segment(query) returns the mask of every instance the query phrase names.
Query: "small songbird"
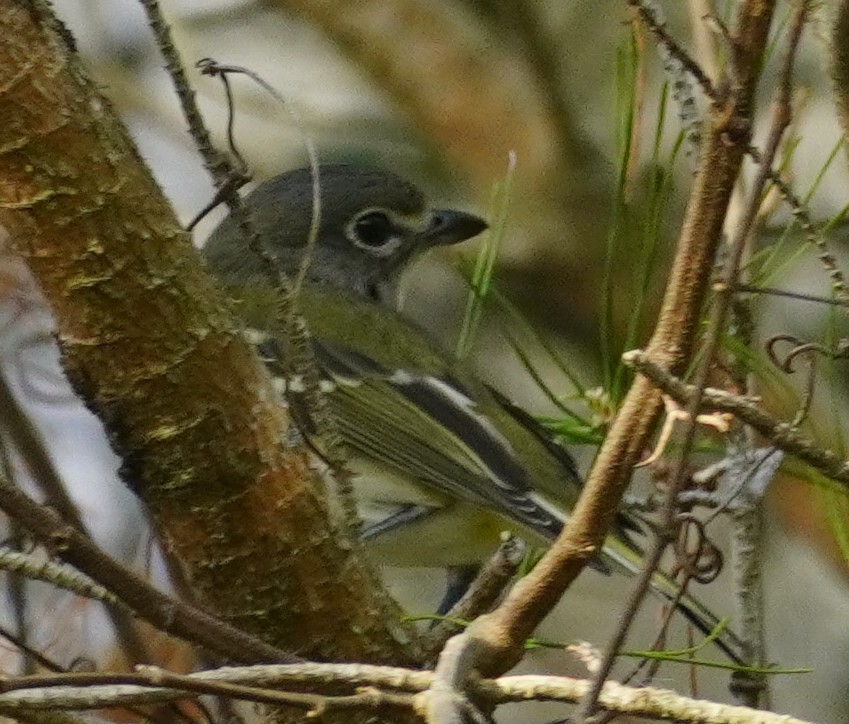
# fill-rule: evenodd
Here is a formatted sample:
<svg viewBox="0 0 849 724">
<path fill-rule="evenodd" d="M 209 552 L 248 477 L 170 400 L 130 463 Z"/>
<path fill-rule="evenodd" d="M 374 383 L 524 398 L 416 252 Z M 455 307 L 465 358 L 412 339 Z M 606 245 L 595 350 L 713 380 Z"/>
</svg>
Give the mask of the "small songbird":
<svg viewBox="0 0 849 724">
<path fill-rule="evenodd" d="M 292 279 L 308 264 L 297 304 L 307 323 L 325 391 L 349 457 L 347 465 L 354 473 L 354 491 L 364 523 L 363 534 L 377 560 L 399 566 L 459 566 L 484 561 L 497 547 L 501 532 L 510 529 L 531 543 L 545 545 L 558 535 L 581 490 L 581 481 L 569 453 L 529 415 L 488 386 L 397 311 L 399 276 L 426 250 L 472 238 L 487 227 L 483 220 L 465 212 L 431 208 L 417 187 L 389 172 L 345 165 L 323 165 L 319 170 L 321 221 L 309 258 L 304 260 L 313 212 L 313 179 L 310 169 L 288 172 L 264 182 L 244 200 L 266 258 L 255 253 L 236 222 L 228 216 L 211 235 L 203 251 L 210 269 L 227 287 L 273 375 L 284 375 L 278 321 L 259 300 L 274 292 L 265 266 L 272 257 Z M 629 535 L 640 528 L 621 513 L 596 566 L 631 573 L 640 569 L 641 554 Z M 716 628 L 717 616 L 659 572 L 652 581 L 655 592 L 675 605 L 706 634 Z M 725 628 L 717 642 L 737 662 L 740 642 Z"/>
</svg>

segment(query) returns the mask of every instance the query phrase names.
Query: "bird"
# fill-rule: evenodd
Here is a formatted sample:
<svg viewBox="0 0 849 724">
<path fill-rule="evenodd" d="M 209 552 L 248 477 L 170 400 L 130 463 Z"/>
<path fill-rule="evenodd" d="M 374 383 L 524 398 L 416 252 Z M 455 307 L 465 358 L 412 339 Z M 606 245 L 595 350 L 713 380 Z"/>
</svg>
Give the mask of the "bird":
<svg viewBox="0 0 849 724">
<path fill-rule="evenodd" d="M 560 532 L 583 485 L 570 453 L 539 423 L 444 349 L 418 325 L 399 312 L 400 278 L 425 251 L 474 238 L 488 227 L 485 221 L 472 213 L 431 207 L 419 187 L 387 170 L 343 164 L 326 164 L 282 173 L 262 183 L 245 197 L 244 204 L 256 237 L 266 254 L 258 254 L 234 217 L 228 215 L 211 234 L 202 250 L 208 267 L 230 294 L 257 350 L 282 387 L 294 387 L 285 363 L 285 343 L 276 329 L 274 294 L 267 267 L 270 258 L 290 279 L 305 273 L 295 304 L 306 322 L 322 385 L 345 449 L 368 552 L 377 562 L 400 566 L 460 567 L 478 564 L 494 552 L 505 529 L 534 545 L 547 546 Z M 704 605 L 659 571 L 652 579 L 652 590 L 677 608 L 706 635 L 715 634 L 717 643 L 736 664 L 742 661 L 740 640 Z M 620 512 L 593 567 L 633 574 L 641 569 L 641 551 L 633 537 L 642 526 L 625 512 Z M 320 223 L 313 243 L 309 244 L 315 187 L 320 193 Z"/>
</svg>

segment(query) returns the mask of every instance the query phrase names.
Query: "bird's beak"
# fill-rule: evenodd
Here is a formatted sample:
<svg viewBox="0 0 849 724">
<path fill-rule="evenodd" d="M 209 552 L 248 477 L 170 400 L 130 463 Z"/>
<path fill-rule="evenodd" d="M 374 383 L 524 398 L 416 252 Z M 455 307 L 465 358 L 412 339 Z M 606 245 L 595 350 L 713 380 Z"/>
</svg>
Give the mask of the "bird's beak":
<svg viewBox="0 0 849 724">
<path fill-rule="evenodd" d="M 430 245 L 437 246 L 454 244 L 472 238 L 488 228 L 488 224 L 481 218 L 472 214 L 448 209 L 436 209 L 431 212 L 431 225 L 422 233 L 422 239 Z"/>
</svg>

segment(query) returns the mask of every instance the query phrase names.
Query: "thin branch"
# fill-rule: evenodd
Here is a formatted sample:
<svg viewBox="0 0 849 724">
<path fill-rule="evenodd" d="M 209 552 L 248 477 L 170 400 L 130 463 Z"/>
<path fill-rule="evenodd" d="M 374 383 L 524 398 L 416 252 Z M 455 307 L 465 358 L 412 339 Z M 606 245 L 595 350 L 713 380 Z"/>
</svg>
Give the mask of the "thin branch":
<svg viewBox="0 0 849 724">
<path fill-rule="evenodd" d="M 741 283 L 736 283 L 733 288 L 734 293 L 747 293 L 778 296 L 803 301 L 835 306 L 849 307 L 849 300 L 841 298 L 832 298 L 792 291 Z"/>
<path fill-rule="evenodd" d="M 665 367 L 675 372 L 684 367 L 695 342 L 710 271 L 720 239 L 731 191 L 738 176 L 748 143 L 751 109 L 774 8 L 772 0 L 748 0 L 740 4 L 737 14 L 736 73 L 740 82 L 711 109 L 698 166 L 662 306 L 649 349 Z M 648 381 L 638 377 L 626 396 L 602 446 L 568 524 L 534 569 L 517 583 L 497 610 L 478 619 L 464 633 L 469 639 L 478 638 L 486 642 L 486 657 L 477 663 L 484 672 L 504 671 L 521 657 L 523 643 L 582 570 L 597 555 L 631 475 L 649 439 L 661 407 L 661 397 Z"/>
<path fill-rule="evenodd" d="M 491 608 L 503 594 L 521 564 L 527 549 L 520 539 L 511 536 L 502 542 L 498 549 L 482 568 L 465 593 L 444 618 L 422 637 L 422 646 L 426 661 L 432 660 L 450 637 L 460 628 L 458 620 L 470 621 Z"/>
<path fill-rule="evenodd" d="M 36 484 L 44 493 L 47 503 L 55 507 L 64 519 L 87 537 L 92 537 L 83 519 L 46 449 L 40 433 L 21 407 L 4 375 L 0 374 L 0 407 L 3 411 L 2 426 L 8 434 L 11 443 L 20 455 Z M 133 622 L 127 618 L 126 612 L 117 611 L 103 598 L 108 617 L 115 631 L 118 643 L 123 653 L 131 663 L 148 663 L 154 661 L 149 650 Z"/>
<path fill-rule="evenodd" d="M 818 249 L 817 256 L 825 268 L 831 281 L 832 289 L 837 300 L 843 305 L 849 305 L 849 291 L 843 273 L 840 269 L 837 260 L 828 248 L 823 232 L 816 228 L 809 211 L 792 189 L 789 183 L 783 179 L 779 171 L 771 168 L 768 173 L 769 180 L 776 188 L 804 232 L 806 240 Z M 763 164 L 764 160 L 758 148 L 750 145 L 746 152 L 757 164 Z"/>
<path fill-rule="evenodd" d="M 594 678 L 594 685 L 580 709 L 579 720 L 584 720 L 593 714 L 597 699 L 619 653 L 641 604 L 649 589 L 652 578 L 668 545 L 674 540 L 677 528 L 678 499 L 687 483 L 686 471 L 691 448 L 695 440 L 702 391 L 706 386 L 725 327 L 725 322 L 732 298 L 732 294 L 718 294 L 713 305 L 694 383 L 696 392 L 688 403 L 681 450 L 674 465 L 655 538 L 637 583 L 627 603 L 616 632 L 609 642 Z M 745 246 L 758 213 L 762 192 L 767 182 L 772 162 L 790 118 L 789 103 L 787 97 L 789 78 L 798 38 L 791 36 L 785 69 L 784 82 L 779 84 L 778 98 L 775 105 L 775 119 L 768 140 L 767 149 L 750 193 L 749 202 L 730 245 L 730 252 L 725 266 L 724 281 L 726 290 L 736 280 Z M 729 73 L 732 78 L 742 78 L 745 72 L 737 66 L 743 58 L 734 57 Z M 732 86 L 731 92 L 741 106 L 743 87 Z"/>
<path fill-rule="evenodd" d="M 256 703 L 292 707 L 305 710 L 308 717 L 314 717 L 333 711 L 374 709 L 381 710 L 389 706 L 393 708 L 412 708 L 412 697 L 408 694 L 404 694 L 376 691 L 359 691 L 351 695 L 323 695 L 299 692 L 290 692 L 219 681 L 206 681 L 190 675 L 175 674 L 156 667 L 145 666 L 138 669 L 138 675 L 145 678 L 150 686 L 172 689 L 198 695 L 212 695 Z"/>
<path fill-rule="evenodd" d="M 97 584 L 88 577 L 70 566 L 60 564 L 46 558 L 42 555 L 27 553 L 4 546 L 0 546 L 0 570 L 11 572 L 31 580 L 38 580 L 72 592 L 79 596 L 116 605 L 120 604 L 119 599 L 105 588 Z"/>
<path fill-rule="evenodd" d="M 21 640 L 13 634 L 0 626 L 0 635 L 16 647 L 26 656 L 28 660 L 48 671 L 53 672 L 57 675 L 69 675 L 69 669 L 50 658 L 46 654 L 27 645 L 25 641 Z M 152 710 L 144 710 L 138 707 L 126 706 L 126 710 L 137 716 L 140 721 L 149 720 L 155 724 L 172 724 L 176 721 L 187 720 L 173 703 L 163 702 L 168 706 L 164 707 L 158 707 Z M 27 712 L 34 715 L 38 712 Z"/>
<path fill-rule="evenodd" d="M 225 683 L 244 687 L 251 696 L 257 688 L 317 692 L 338 696 L 340 691 L 357 691 L 367 687 L 379 689 L 382 696 L 410 693 L 421 695 L 409 701 L 411 706 L 422 707 L 434 678 L 432 672 L 416 670 L 355 664 L 306 664 L 278 666 L 229 667 L 177 677 L 151 669 L 134 674 L 77 674 L 23 677 L 3 681 L 0 697 L 0 711 L 15 715 L 21 710 L 34 711 L 109 707 L 118 705 L 152 703 L 186 698 L 186 691 L 166 688 L 158 684 L 173 677 L 183 685 L 190 681 L 204 684 Z M 692 699 L 670 691 L 647 687 L 629 687 L 608 681 L 598 702 L 603 710 L 644 717 L 698 724 L 721 722 L 728 724 L 809 724 L 802 720 L 784 715 Z M 590 685 L 590 681 L 565 677 L 522 675 L 470 682 L 469 695 L 492 706 L 511 702 L 548 701 L 575 703 L 583 697 Z M 364 699 L 357 703 L 365 708 L 372 704 Z"/>
<path fill-rule="evenodd" d="M 208 171 L 212 175 L 217 187 L 223 186 L 233 170 L 227 158 L 216 149 L 212 142 L 201 113 L 195 100 L 195 93 L 189 82 L 179 53 L 173 41 L 170 30 L 161 13 L 157 0 L 140 0 L 148 19 L 149 24 L 159 49 L 165 60 L 165 68 L 171 78 L 192 137 Z M 229 198 L 238 197 L 235 188 Z"/>
<path fill-rule="evenodd" d="M 767 177 L 776 188 L 805 233 L 807 241 L 817 248 L 819 258 L 829 275 L 835 295 L 842 304 L 849 304 L 849 289 L 835 257 L 828 248 L 822 232 L 816 229 L 809 211 L 787 181 L 782 178 L 780 171 L 770 168 Z M 667 31 L 664 23 L 659 20 L 648 6 L 639 0 L 629 0 L 629 4 L 635 7 L 640 16 L 667 52 L 681 64 L 688 73 L 692 75 L 708 98 L 715 102 L 719 101 L 719 93 L 708 76 L 701 67 Z M 761 151 L 755 146 L 749 145 L 745 151 L 754 162 L 762 165 L 764 161 Z M 849 26 L 849 4 L 846 4 L 835 27 L 840 28 L 840 21 Z M 841 48 L 844 44 L 842 37 L 836 32 L 835 49 Z M 838 79 L 841 75 L 836 71 L 835 75 Z M 836 50 L 835 57 L 839 55 Z"/>
<path fill-rule="evenodd" d="M 704 72 L 700 64 L 692 58 L 689 54 L 668 32 L 665 24 L 656 17 L 654 11 L 643 2 L 639 0 L 629 0 L 629 5 L 634 8 L 648 29 L 657 37 L 659 44 L 669 52 L 697 82 L 705 95 L 713 102 L 720 102 L 721 98 L 708 75 Z"/>
<path fill-rule="evenodd" d="M 771 444 L 796 457 L 835 481 L 849 485 L 849 461 L 821 445 L 788 423 L 772 417 L 759 406 L 758 401 L 734 395 L 723 390 L 705 388 L 700 408 L 729 412 L 764 436 Z M 695 398 L 696 388 L 675 377 L 651 359 L 647 353 L 641 350 L 632 350 L 623 355 L 623 361 L 636 369 L 661 390 L 683 405 L 687 405 Z"/>
<path fill-rule="evenodd" d="M 34 648 L 19 636 L 8 630 L 4 627 L 0 625 L 0 637 L 4 638 L 16 648 L 35 665 L 39 666 L 48 671 L 59 672 L 66 672 L 67 669 L 49 657 L 44 653 Z"/>
<path fill-rule="evenodd" d="M 0 477 L 0 508 L 49 548 L 55 555 L 69 563 L 110 591 L 137 615 L 163 631 L 198 644 L 233 661 L 292 661 L 294 657 L 191 606 L 167 596 L 105 553 L 87 537 L 61 519 L 55 511 L 37 503 L 8 481 Z"/>
</svg>

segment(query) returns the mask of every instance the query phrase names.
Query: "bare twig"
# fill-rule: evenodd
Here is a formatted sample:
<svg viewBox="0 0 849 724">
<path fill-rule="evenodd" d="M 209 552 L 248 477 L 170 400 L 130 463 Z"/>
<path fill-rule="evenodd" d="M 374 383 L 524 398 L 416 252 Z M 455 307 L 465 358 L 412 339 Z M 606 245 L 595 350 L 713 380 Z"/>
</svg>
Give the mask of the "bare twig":
<svg viewBox="0 0 849 724">
<path fill-rule="evenodd" d="M 837 260 L 828 248 L 824 235 L 815 225 L 808 209 L 777 170 L 770 169 L 768 177 L 790 209 L 793 215 L 805 233 L 806 240 L 818 249 L 818 256 L 830 278 L 833 292 L 837 300 L 843 305 L 849 305 L 849 293 L 843 273 L 840 269 Z M 756 163 L 763 164 L 764 160 L 758 148 L 750 145 L 747 152 Z"/>
<path fill-rule="evenodd" d="M 197 643 L 233 661 L 292 661 L 294 657 L 193 607 L 167 596 L 100 550 L 92 541 L 64 521 L 52 510 L 37 503 L 9 482 L 0 477 L 0 508 L 46 545 L 59 557 L 72 565 L 109 590 L 135 613 L 163 631 Z"/>
<path fill-rule="evenodd" d="M 258 703 L 295 707 L 306 711 L 309 718 L 333 711 L 397 708 L 410 708 L 412 704 L 412 697 L 406 693 L 384 692 L 373 689 L 369 691 L 362 690 L 350 695 L 333 696 L 298 692 L 279 691 L 274 689 L 249 686 L 242 684 L 219 681 L 210 681 L 187 675 L 175 674 L 156 667 L 138 667 L 138 675 L 146 679 L 150 686 L 168 688 L 199 695 L 205 694 Z"/>
<path fill-rule="evenodd" d="M 769 440 L 771 444 L 798 458 L 837 482 L 849 485 L 849 461 L 817 443 L 814 439 L 806 435 L 786 422 L 774 418 L 761 408 L 758 401 L 734 395 L 722 390 L 706 387 L 702 399 L 702 409 L 713 409 L 731 413 Z M 683 405 L 690 404 L 695 394 L 696 388 L 671 375 L 641 350 L 633 350 L 623 355 L 623 360 L 646 376 L 655 385 Z"/>
<path fill-rule="evenodd" d="M 767 177 L 774 185 L 805 233 L 807 241 L 817 248 L 819 258 L 829 275 L 835 295 L 842 304 L 849 304 L 849 290 L 836 259 L 827 246 L 822 232 L 816 229 L 809 211 L 778 170 L 770 168 Z M 645 3 L 638 0 L 629 0 L 629 4 L 635 7 L 640 16 L 668 53 L 680 63 L 686 71 L 694 77 L 707 97 L 715 102 L 719 99 L 718 91 L 702 68 L 680 45 L 667 31 L 665 25 Z M 749 145 L 745 151 L 757 164 L 764 164 L 763 154 L 756 146 Z M 840 59 L 840 50 L 845 44 L 841 36 L 836 32 L 835 57 Z M 841 16 L 844 26 L 849 26 L 849 11 L 844 9 Z M 849 68 L 849 63 L 835 62 L 836 67 Z M 839 20 L 835 28 L 842 27 Z M 843 56 L 849 57 L 845 50 Z M 841 78 L 839 72 L 835 76 Z M 849 108 L 849 102 L 844 106 Z M 844 114 L 848 119 L 849 114 Z"/>
<path fill-rule="evenodd" d="M 579 718 L 587 718 L 594 713 L 596 699 L 612 668 L 615 658 L 622 646 L 639 607 L 649 588 L 653 572 L 659 564 L 666 547 L 674 540 L 677 523 L 678 498 L 686 483 L 686 468 L 688 456 L 695 437 L 702 392 L 707 383 L 714 356 L 719 346 L 731 298 L 731 294 L 717 295 L 708 325 L 708 329 L 701 353 L 701 361 L 694 377 L 696 393 L 688 402 L 687 409 L 689 417 L 685 424 L 681 449 L 672 472 L 655 540 L 646 557 L 646 562 L 637 584 L 627 604 L 619 626 L 609 643 L 594 681 L 594 686 L 581 706 Z M 789 106 L 780 99 L 776 106 L 777 112 L 776 121 L 770 134 L 763 164 L 751 190 L 750 203 L 736 231 L 725 269 L 724 281 L 727 287 L 736 280 L 745 244 L 757 215 L 762 190 L 766 183 L 772 161 L 789 120 Z M 756 13 L 767 10 L 766 4 L 754 3 L 747 7 L 741 6 L 738 16 L 737 36 L 737 51 L 729 69 L 731 98 L 740 116 L 738 120 L 749 122 L 753 85 L 758 73 L 742 64 L 751 60 L 740 53 L 744 43 L 754 41 L 755 35 L 745 39 L 742 34 L 747 30 L 754 30 L 752 23 L 754 16 L 746 16 L 748 12 Z M 730 194 L 735 182 L 732 178 L 726 191 Z M 742 139 L 728 139 L 730 143 L 740 144 Z M 764 46 L 749 46 L 761 53 Z M 794 44 L 788 57 L 793 58 Z M 742 153 L 747 143 L 737 150 Z"/>
<path fill-rule="evenodd" d="M 714 312 L 718 325 L 724 326 L 725 318 L 733 303 L 733 286 L 737 283 L 744 252 L 758 216 L 767 182 L 771 181 L 787 191 L 786 185 L 771 169 L 792 115 L 793 68 L 810 7 L 809 0 L 798 0 L 787 33 L 786 47 L 779 73 L 771 123 L 763 154 L 749 153 L 760 164 L 748 196 L 749 201 L 732 242 L 730 255 L 722 280 L 716 287 L 717 295 Z M 765 658 L 765 646 L 763 569 L 760 555 L 764 545 L 761 497 L 738 496 L 733 517 L 732 548 L 735 598 L 737 617 L 741 623 L 740 634 L 746 661 L 753 666 L 761 666 Z M 767 678 L 758 674 L 737 672 L 732 680 L 732 690 L 741 702 L 754 707 L 765 705 L 768 697 Z M 712 341 L 713 349 L 705 352 L 706 362 L 719 350 L 722 329 L 718 328 Z M 707 382 L 707 368 L 704 379 L 696 382 L 701 390 Z M 839 295 L 841 285 L 834 283 L 835 293 Z M 798 203 L 791 208 L 801 208 Z M 814 379 L 812 369 L 810 380 Z"/>
<path fill-rule="evenodd" d="M 516 573 L 523 560 L 527 547 L 517 538 L 510 536 L 507 540 L 503 541 L 496 552 L 487 562 L 462 597 L 446 615 L 444 620 L 436 625 L 422 637 L 422 646 L 425 653 L 425 660 L 429 660 L 438 653 L 447 640 L 459 627 L 457 620 L 471 620 L 488 610 L 494 605 Z"/>
<path fill-rule="evenodd" d="M 28 660 L 48 671 L 54 672 L 58 675 L 67 675 L 71 673 L 69 669 L 50 658 L 46 654 L 31 647 L 10 632 L 0 626 L 0 635 L 20 650 Z M 134 714 L 141 720 L 147 719 L 157 724 L 172 724 L 176 721 L 185 720 L 173 703 L 163 702 L 166 706 L 160 706 L 152 710 L 143 710 L 139 707 L 127 706 L 126 709 Z M 33 715 L 37 712 L 28 712 Z M 27 721 L 26 717 L 21 720 Z"/>
<path fill-rule="evenodd" d="M 48 671 L 59 672 L 66 672 L 67 669 L 49 657 L 43 652 L 32 647 L 27 642 L 4 627 L 0 625 L 0 637 L 4 638 L 36 665 Z"/>
<path fill-rule="evenodd" d="M 715 92 L 703 71 L 679 46 L 670 47 L 675 41 L 666 31 L 666 21 L 659 3 L 651 3 L 651 9 L 645 0 L 638 5 L 640 18 L 658 38 L 658 50 L 668 82 L 672 98 L 677 107 L 679 124 L 684 131 L 687 142 L 687 154 L 690 155 L 700 142 L 702 121 L 690 77 L 694 75 L 694 69 L 698 75 L 697 79 L 708 98 L 714 100 Z"/>
<path fill-rule="evenodd" d="M 231 165 L 224 155 L 215 148 L 195 100 L 195 94 L 188 80 L 182 60 L 172 38 L 170 30 L 162 15 L 157 0 L 140 0 L 148 19 L 149 24 L 160 51 L 165 59 L 166 70 L 171 78 L 191 134 L 208 170 L 213 177 L 217 186 L 224 183 L 231 170 Z M 235 189 L 232 196 L 237 196 Z"/>
<path fill-rule="evenodd" d="M 849 307 L 849 300 L 832 298 L 767 287 L 763 287 L 749 284 L 738 283 L 734 285 L 733 291 L 737 293 L 748 293 L 768 295 L 784 297 L 809 302 L 837 306 Z"/>
<path fill-rule="evenodd" d="M 710 78 L 704 72 L 702 68 L 668 32 L 665 23 L 655 16 L 655 11 L 639 0 L 629 0 L 628 4 L 634 8 L 647 28 L 657 37 L 659 44 L 667 50 L 697 82 L 705 95 L 714 102 L 719 102 L 721 99 Z"/>
<path fill-rule="evenodd" d="M 795 372 L 794 365 L 800 357 L 808 363 L 808 370 L 802 400 L 798 411 L 791 423 L 792 427 L 798 427 L 807 417 L 813 401 L 817 377 L 817 359 L 819 354 L 835 360 L 849 358 L 849 340 L 843 339 L 839 341 L 837 347 L 833 349 L 829 349 L 818 343 L 803 343 L 792 335 L 782 334 L 773 337 L 767 341 L 766 348 L 771 361 L 785 373 L 790 374 Z M 782 361 L 778 359 L 774 350 L 774 345 L 779 341 L 788 341 L 795 345 Z"/>
<path fill-rule="evenodd" d="M 40 580 L 69 591 L 83 597 L 105 602 L 115 605 L 120 603 L 118 598 L 109 591 L 72 567 L 60 564 L 50 560 L 41 555 L 26 553 L 0 545 L 0 570 L 14 573 L 31 580 Z"/>
<path fill-rule="evenodd" d="M 421 693 L 406 703 L 422 711 L 434 676 L 428 671 L 354 664 L 322 664 L 306 663 L 301 665 L 224 668 L 177 677 L 183 686 L 195 681 L 197 685 L 223 683 L 245 687 L 245 693 L 252 694 L 256 688 L 316 692 L 338 696 L 340 691 L 358 691 L 365 687 L 377 689 L 381 695 Z M 24 677 L 4 681 L 0 698 L 0 711 L 14 715 L 21 710 L 32 711 L 90 708 L 169 701 L 187 697 L 185 689 L 177 690 L 158 685 L 170 676 L 154 670 L 130 674 L 76 674 Z M 643 717 L 697 724 L 724 722 L 731 724 L 808 724 L 789 716 L 696 700 L 665 690 L 645 687 L 633 688 L 607 682 L 598 703 L 603 709 Z M 590 681 L 565 677 L 524 675 L 472 681 L 469 685 L 470 696 L 490 706 L 510 702 L 543 701 L 578 702 L 589 687 Z M 364 707 L 374 706 L 364 697 L 357 704 Z M 400 696 L 394 701 L 401 704 L 406 699 Z M 237 697 L 243 692 L 232 690 Z"/>
<path fill-rule="evenodd" d="M 710 269 L 719 240 L 731 190 L 738 175 L 748 137 L 748 121 L 762 54 L 773 11 L 773 2 L 750 0 L 741 4 L 738 11 L 738 38 L 736 64 L 743 84 L 712 110 L 712 122 L 705 136 L 701 158 L 670 277 L 655 332 L 650 343 L 650 352 L 659 356 L 663 366 L 677 371 L 688 358 L 694 341 Z M 521 657 L 521 645 L 582 569 L 597 554 L 631 474 L 649 438 L 661 406 L 660 397 L 648 381 L 637 379 L 630 389 L 598 455 L 583 492 L 563 533 L 529 574 L 519 581 L 496 611 L 478 618 L 465 633 L 487 641 L 488 660 L 479 662 L 488 671 L 505 669 Z"/>
<path fill-rule="evenodd" d="M 794 363 L 799 356 L 813 354 L 818 354 L 835 360 L 849 358 L 849 340 L 843 339 L 833 348 L 828 348 L 821 344 L 812 342 L 804 343 L 795 336 L 787 334 L 780 334 L 772 337 L 766 342 L 766 349 L 771 361 L 785 373 L 791 374 L 795 371 L 793 367 Z M 778 357 L 774 348 L 779 341 L 789 342 L 794 346 L 781 361 Z"/>
<path fill-rule="evenodd" d="M 55 507 L 64 519 L 87 537 L 91 537 L 79 511 L 48 453 L 38 430 L 20 406 L 5 376 L 0 373 L 0 407 L 3 411 L 2 428 L 8 433 L 10 441 L 23 460 L 35 483 L 44 493 L 47 503 Z M 102 599 L 106 605 L 106 612 L 115 630 L 119 646 L 131 663 L 148 663 L 153 661 L 147 646 L 132 621 L 127 618 L 126 612 L 115 610 L 108 601 Z"/>
</svg>

